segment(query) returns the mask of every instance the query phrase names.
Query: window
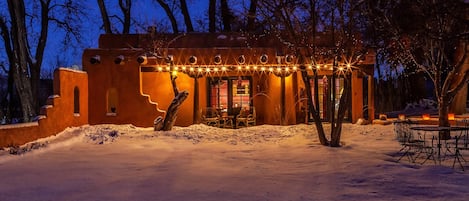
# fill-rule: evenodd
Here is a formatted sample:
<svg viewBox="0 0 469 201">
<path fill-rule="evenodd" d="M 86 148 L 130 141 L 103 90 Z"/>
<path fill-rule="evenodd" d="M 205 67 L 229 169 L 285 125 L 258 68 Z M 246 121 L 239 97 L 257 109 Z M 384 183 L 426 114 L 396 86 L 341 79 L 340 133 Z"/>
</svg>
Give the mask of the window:
<svg viewBox="0 0 469 201">
<path fill-rule="evenodd" d="M 79 91 L 78 87 L 75 87 L 74 90 L 74 114 L 79 114 L 80 112 L 80 108 L 79 95 Z"/>
<path fill-rule="evenodd" d="M 209 88 L 209 95 L 208 107 L 216 108 L 225 111 L 231 110 L 233 108 L 240 108 L 249 107 L 251 104 L 252 93 L 251 92 L 251 85 L 252 79 L 249 77 L 240 77 L 226 77 L 208 78 Z"/>
</svg>

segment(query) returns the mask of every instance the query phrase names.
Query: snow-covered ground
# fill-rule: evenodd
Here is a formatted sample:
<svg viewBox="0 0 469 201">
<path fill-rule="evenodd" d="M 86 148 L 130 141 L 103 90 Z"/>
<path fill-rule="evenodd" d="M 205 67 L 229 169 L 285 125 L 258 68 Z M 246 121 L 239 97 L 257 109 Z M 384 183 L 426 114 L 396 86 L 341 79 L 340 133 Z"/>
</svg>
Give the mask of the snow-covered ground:
<svg viewBox="0 0 469 201">
<path fill-rule="evenodd" d="M 193 125 L 189 127 L 176 127 L 170 132 L 155 132 L 150 128 L 140 128 L 129 125 L 108 125 L 86 126 L 67 129 L 58 135 L 32 143 L 24 147 L 0 150 L 0 200 L 10 201 L 23 200 L 65 200 L 69 201 L 100 200 L 178 200 L 237 200 L 385 200 L 467 200 L 469 196 L 469 174 L 446 165 L 440 166 L 430 162 L 423 165 L 414 165 L 406 161 L 397 163 L 395 154 L 400 148 L 393 132 L 393 126 L 344 124 L 342 137 L 343 147 L 339 148 L 319 146 L 314 125 L 276 126 L 265 125 L 238 129 L 222 129 L 200 125 Z"/>
</svg>

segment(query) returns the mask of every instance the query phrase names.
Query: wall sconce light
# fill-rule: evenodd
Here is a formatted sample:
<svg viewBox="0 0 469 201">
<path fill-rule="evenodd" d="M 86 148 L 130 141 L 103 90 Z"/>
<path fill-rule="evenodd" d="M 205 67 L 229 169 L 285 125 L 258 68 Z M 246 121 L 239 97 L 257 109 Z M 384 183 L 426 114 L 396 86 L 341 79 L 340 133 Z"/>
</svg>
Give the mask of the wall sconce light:
<svg viewBox="0 0 469 201">
<path fill-rule="evenodd" d="M 188 60 L 190 64 L 194 65 L 195 64 L 197 63 L 197 57 L 192 55 L 193 56 L 190 56 Z"/>
<path fill-rule="evenodd" d="M 98 55 L 96 55 L 90 58 L 90 63 L 93 64 L 99 64 L 100 62 L 100 56 Z"/>
<path fill-rule="evenodd" d="M 423 114 L 422 117 L 423 120 L 430 120 L 430 114 Z"/>
<path fill-rule="evenodd" d="M 244 55 L 240 55 L 237 60 L 237 62 L 239 65 L 243 65 L 245 62 L 245 56 Z"/>
<path fill-rule="evenodd" d="M 453 113 L 448 113 L 448 120 L 455 120 L 455 114 Z"/>
<path fill-rule="evenodd" d="M 137 58 L 137 62 L 140 64 L 147 64 L 147 60 L 148 61 L 146 56 L 142 55 L 143 56 L 140 56 Z"/>
<path fill-rule="evenodd" d="M 125 58 L 123 55 L 121 55 L 117 56 L 114 60 L 114 63 L 120 65 L 124 64 L 124 62 L 123 62 Z"/>
<path fill-rule="evenodd" d="M 221 56 L 220 54 L 219 54 L 215 56 L 214 59 L 214 63 L 217 64 L 221 64 L 222 61 Z"/>
<path fill-rule="evenodd" d="M 266 64 L 268 60 L 268 56 L 266 54 L 262 54 L 259 59 L 261 64 Z"/>
</svg>

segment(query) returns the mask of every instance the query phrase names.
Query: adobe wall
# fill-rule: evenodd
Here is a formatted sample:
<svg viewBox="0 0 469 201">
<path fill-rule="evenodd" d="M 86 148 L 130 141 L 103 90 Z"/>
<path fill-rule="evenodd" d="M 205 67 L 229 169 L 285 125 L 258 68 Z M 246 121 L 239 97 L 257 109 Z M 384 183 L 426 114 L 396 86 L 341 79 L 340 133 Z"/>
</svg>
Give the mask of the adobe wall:
<svg viewBox="0 0 469 201">
<path fill-rule="evenodd" d="M 270 74 L 264 74 L 260 75 L 256 73 L 252 75 L 253 106 L 255 107 L 257 116 L 257 124 L 272 124 L 276 125 L 280 124 L 280 78 Z M 157 102 L 159 107 L 166 110 L 174 97 L 170 77 L 168 72 L 146 72 L 142 74 L 142 90 L 144 94 L 148 94 L 152 102 Z M 175 125 L 180 126 L 188 126 L 193 124 L 193 117 L 194 95 L 195 91 L 194 86 L 194 79 L 183 73 L 179 72 L 176 82 L 180 91 L 185 90 L 189 92 L 189 96 L 179 109 L 178 116 Z M 286 124 L 295 124 L 295 97 L 292 80 L 292 76 L 285 77 L 286 101 L 285 107 L 286 113 Z M 206 81 L 207 77 L 198 78 L 199 86 L 199 110 L 199 114 L 203 108 L 207 107 L 208 86 Z M 200 114 L 196 115 L 200 118 Z M 226 76 L 232 76 L 227 74 Z"/>
<path fill-rule="evenodd" d="M 0 126 L 0 147 L 13 146 L 21 145 L 31 141 L 57 134 L 68 127 L 88 124 L 88 77 L 86 72 L 67 69 L 63 68 L 60 68 L 54 71 L 54 95 L 50 96 L 48 100 L 48 104 L 41 109 L 41 114 L 37 122 L 10 125 Z"/>
<path fill-rule="evenodd" d="M 84 51 L 83 58 L 83 69 L 88 73 L 89 87 L 89 123 L 93 125 L 110 123 L 115 124 L 131 124 L 141 127 L 152 127 L 154 119 L 159 116 L 164 116 L 165 107 L 159 106 L 160 102 L 151 101 L 157 97 L 151 97 L 142 90 L 142 84 L 147 84 L 141 82 L 141 76 L 147 76 L 140 72 L 140 66 L 136 59 L 139 54 L 141 54 L 142 50 L 125 48 L 123 49 L 88 49 Z M 169 89 L 167 93 L 160 94 L 161 97 L 165 98 L 174 96 Z M 99 54 L 100 61 L 95 63 L 91 63 L 90 59 Z M 116 64 L 114 60 L 120 55 L 124 56 L 124 60 L 120 63 Z M 161 82 L 161 84 L 169 83 L 171 82 Z"/>
<path fill-rule="evenodd" d="M 148 94 L 153 102 L 157 102 L 160 108 L 166 110 L 169 106 L 174 97 L 174 93 L 172 89 L 172 86 L 169 73 L 167 72 L 146 72 L 142 74 L 142 90 L 144 94 Z M 176 81 L 178 90 L 181 91 L 188 91 L 189 95 L 185 101 L 180 106 L 175 124 L 177 126 L 188 126 L 193 124 L 193 117 L 194 95 L 194 79 L 183 73 L 178 73 Z M 205 88 L 205 83 L 201 85 L 201 80 L 205 80 L 205 78 L 199 78 L 199 98 L 207 96 Z M 199 108 L 201 109 L 206 102 L 199 101 Z"/>
</svg>

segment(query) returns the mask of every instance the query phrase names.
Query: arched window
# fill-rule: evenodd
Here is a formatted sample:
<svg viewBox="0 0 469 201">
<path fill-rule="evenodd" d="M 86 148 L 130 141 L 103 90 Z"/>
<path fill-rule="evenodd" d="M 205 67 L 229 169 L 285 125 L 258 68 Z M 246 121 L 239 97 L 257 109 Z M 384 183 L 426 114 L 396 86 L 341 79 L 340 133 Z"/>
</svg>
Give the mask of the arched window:
<svg viewBox="0 0 469 201">
<path fill-rule="evenodd" d="M 110 114 L 115 114 L 117 113 L 118 103 L 118 93 L 116 89 L 117 88 L 111 88 L 107 90 L 107 96 L 106 94 L 107 104 L 107 113 Z"/>
<path fill-rule="evenodd" d="M 80 112 L 80 103 L 79 98 L 80 100 L 79 95 L 79 91 L 78 87 L 75 87 L 74 90 L 74 112 L 75 114 L 79 114 Z"/>
</svg>

